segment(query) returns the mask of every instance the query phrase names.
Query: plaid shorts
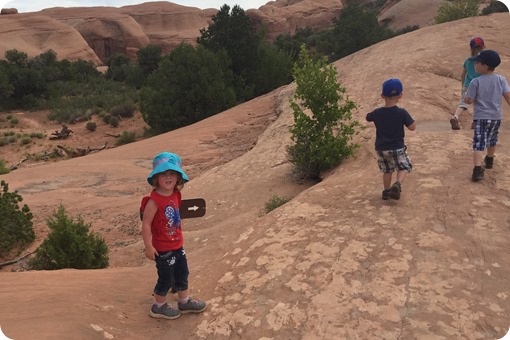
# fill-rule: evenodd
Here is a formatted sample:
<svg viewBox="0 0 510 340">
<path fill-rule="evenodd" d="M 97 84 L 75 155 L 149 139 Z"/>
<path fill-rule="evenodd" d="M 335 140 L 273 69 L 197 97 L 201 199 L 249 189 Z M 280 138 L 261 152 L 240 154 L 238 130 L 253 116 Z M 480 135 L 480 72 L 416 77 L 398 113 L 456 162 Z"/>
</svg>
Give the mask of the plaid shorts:
<svg viewBox="0 0 510 340">
<path fill-rule="evenodd" d="M 381 173 L 391 173 L 395 171 L 402 171 L 411 172 L 412 168 L 412 163 L 408 156 L 406 151 L 407 147 L 404 148 L 393 150 L 376 151 L 378 158 L 378 165 Z"/>
<path fill-rule="evenodd" d="M 499 129 L 501 125 L 501 120 L 482 119 L 478 120 L 474 120 L 474 126 L 473 149 L 475 151 L 483 151 L 489 147 L 493 147 L 497 145 L 498 141 L 498 137 Z"/>
</svg>

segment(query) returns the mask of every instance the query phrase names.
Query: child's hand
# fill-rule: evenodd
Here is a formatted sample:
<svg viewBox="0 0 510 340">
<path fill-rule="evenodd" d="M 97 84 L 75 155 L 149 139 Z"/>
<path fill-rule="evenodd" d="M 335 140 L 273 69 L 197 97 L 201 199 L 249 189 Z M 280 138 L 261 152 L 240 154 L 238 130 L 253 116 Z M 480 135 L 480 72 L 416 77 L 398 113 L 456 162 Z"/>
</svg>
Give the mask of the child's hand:
<svg viewBox="0 0 510 340">
<path fill-rule="evenodd" d="M 159 255 L 156 249 L 151 245 L 150 247 L 146 247 L 145 250 L 145 256 L 149 259 L 154 261 L 155 260 L 155 256 Z"/>
</svg>

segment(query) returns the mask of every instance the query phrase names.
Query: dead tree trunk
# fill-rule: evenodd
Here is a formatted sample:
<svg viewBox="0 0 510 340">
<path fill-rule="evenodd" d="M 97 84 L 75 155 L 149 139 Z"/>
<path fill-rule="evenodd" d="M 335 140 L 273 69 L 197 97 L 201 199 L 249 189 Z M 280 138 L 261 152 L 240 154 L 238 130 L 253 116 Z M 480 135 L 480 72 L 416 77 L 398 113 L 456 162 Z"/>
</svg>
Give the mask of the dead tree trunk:
<svg viewBox="0 0 510 340">
<path fill-rule="evenodd" d="M 99 148 L 90 148 L 89 146 L 86 148 L 78 148 L 75 150 L 71 150 L 63 146 L 57 144 L 57 148 L 58 148 L 64 151 L 68 156 L 73 158 L 76 157 L 80 157 L 88 154 L 93 152 L 97 152 L 105 149 L 106 148 L 108 143 L 106 142 L 104 145 Z"/>
<path fill-rule="evenodd" d="M 62 128 L 60 131 L 56 130 L 57 131 L 53 132 L 49 138 L 51 140 L 62 139 L 66 139 L 73 131 L 66 126 L 68 125 L 62 124 Z"/>
</svg>

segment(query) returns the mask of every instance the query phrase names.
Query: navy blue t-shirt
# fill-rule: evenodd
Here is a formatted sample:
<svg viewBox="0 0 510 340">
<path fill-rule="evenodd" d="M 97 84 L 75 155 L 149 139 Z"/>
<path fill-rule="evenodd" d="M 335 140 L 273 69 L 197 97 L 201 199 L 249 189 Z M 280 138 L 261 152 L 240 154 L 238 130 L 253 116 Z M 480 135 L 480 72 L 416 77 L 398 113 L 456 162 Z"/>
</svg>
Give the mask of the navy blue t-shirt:
<svg viewBox="0 0 510 340">
<path fill-rule="evenodd" d="M 405 147 L 404 140 L 405 135 L 404 130 L 404 126 L 408 127 L 414 123 L 414 120 L 406 110 L 397 106 L 391 107 L 380 107 L 367 114 L 366 120 L 370 122 L 374 122 L 376 127 L 376 134 L 375 149 L 378 151 L 393 150 L 400 149 Z"/>
</svg>

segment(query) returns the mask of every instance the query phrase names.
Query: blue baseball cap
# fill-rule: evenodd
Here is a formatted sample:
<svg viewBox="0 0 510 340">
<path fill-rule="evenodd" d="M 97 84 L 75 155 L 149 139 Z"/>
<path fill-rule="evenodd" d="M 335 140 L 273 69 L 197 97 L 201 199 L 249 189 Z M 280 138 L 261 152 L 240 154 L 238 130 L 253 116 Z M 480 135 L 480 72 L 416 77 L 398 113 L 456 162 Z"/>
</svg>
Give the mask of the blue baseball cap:
<svg viewBox="0 0 510 340">
<path fill-rule="evenodd" d="M 181 158 L 177 155 L 173 153 L 166 152 L 162 152 L 154 157 L 152 164 L 153 165 L 153 169 L 149 176 L 148 176 L 147 180 L 150 185 L 153 185 L 152 180 L 153 176 L 157 174 L 162 173 L 166 171 L 171 170 L 175 171 L 181 174 L 182 179 L 186 182 L 190 180 L 182 169 L 182 163 Z"/>
<path fill-rule="evenodd" d="M 382 95 L 385 97 L 391 97 L 398 96 L 402 93 L 403 89 L 403 87 L 402 83 L 399 79 L 395 78 L 392 78 L 385 81 L 382 86 Z"/>
<path fill-rule="evenodd" d="M 483 50 L 476 56 L 469 58 L 469 60 L 475 62 L 479 62 L 488 66 L 491 68 L 496 68 L 501 62 L 501 60 L 499 55 L 496 51 L 490 50 Z"/>
</svg>

